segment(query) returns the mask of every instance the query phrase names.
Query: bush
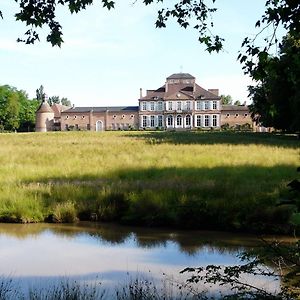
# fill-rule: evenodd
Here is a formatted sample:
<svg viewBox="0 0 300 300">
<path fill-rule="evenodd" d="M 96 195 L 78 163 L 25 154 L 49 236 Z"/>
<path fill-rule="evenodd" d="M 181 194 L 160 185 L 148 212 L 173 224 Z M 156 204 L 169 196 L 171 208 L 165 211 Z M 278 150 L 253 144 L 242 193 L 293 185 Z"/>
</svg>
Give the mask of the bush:
<svg viewBox="0 0 300 300">
<path fill-rule="evenodd" d="M 78 221 L 76 211 L 74 204 L 75 203 L 69 202 L 65 202 L 63 203 L 58 203 L 54 208 L 52 216 L 52 222 L 59 223 L 72 223 Z"/>
</svg>

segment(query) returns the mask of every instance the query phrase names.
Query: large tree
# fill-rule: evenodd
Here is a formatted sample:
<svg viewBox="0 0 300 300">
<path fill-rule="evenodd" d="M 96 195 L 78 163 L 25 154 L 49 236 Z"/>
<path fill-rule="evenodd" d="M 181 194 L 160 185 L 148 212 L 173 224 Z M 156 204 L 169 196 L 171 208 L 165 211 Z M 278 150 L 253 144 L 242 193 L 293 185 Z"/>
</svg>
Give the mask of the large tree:
<svg viewBox="0 0 300 300">
<path fill-rule="evenodd" d="M 280 54 L 277 58 L 269 55 L 261 57 L 256 66 L 251 71 L 252 78 L 257 82 L 257 86 L 251 86 L 249 91 L 254 103 L 250 107 L 253 117 L 260 123 L 265 126 L 272 127 L 289 131 L 296 132 L 300 132 L 300 115 L 299 117 L 300 108 L 300 33 L 293 33 L 286 36 L 280 46 Z"/>
</svg>

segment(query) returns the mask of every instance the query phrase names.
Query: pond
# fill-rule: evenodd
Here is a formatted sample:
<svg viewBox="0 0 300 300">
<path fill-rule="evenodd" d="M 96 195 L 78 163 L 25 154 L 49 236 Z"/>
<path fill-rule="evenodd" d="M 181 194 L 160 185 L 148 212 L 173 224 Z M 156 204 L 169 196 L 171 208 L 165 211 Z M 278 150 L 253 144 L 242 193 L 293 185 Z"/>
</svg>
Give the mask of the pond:
<svg viewBox="0 0 300 300">
<path fill-rule="evenodd" d="M 238 254 L 250 248 L 258 246 L 259 241 L 255 236 L 247 235 L 241 235 L 219 232 L 191 231 L 178 231 L 163 229 L 137 228 L 127 227 L 110 224 L 88 223 L 89 222 L 69 225 L 55 224 L 0 224 L 0 275 L 5 279 L 10 278 L 24 294 L 28 288 L 43 288 L 62 278 L 79 282 L 92 282 L 99 281 L 108 294 L 125 285 L 131 280 L 137 278 L 149 278 L 154 282 L 167 282 L 173 286 L 184 282 L 188 275 L 180 274 L 181 270 L 187 267 L 193 267 L 206 266 L 211 264 L 222 265 L 231 265 L 239 263 Z M 251 278 L 252 284 L 254 280 L 260 285 L 272 290 L 279 288 L 279 282 L 269 278 L 261 279 Z M 210 294 L 224 291 L 225 287 L 214 286 L 206 288 Z M 197 288 L 204 289 L 199 283 Z"/>
</svg>

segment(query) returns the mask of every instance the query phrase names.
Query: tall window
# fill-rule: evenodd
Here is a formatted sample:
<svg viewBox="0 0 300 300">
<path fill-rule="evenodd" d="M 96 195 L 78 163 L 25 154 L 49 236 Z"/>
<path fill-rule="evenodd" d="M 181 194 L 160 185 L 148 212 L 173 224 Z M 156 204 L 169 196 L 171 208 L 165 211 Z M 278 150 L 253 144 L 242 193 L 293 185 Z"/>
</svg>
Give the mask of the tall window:
<svg viewBox="0 0 300 300">
<path fill-rule="evenodd" d="M 172 101 L 169 101 L 168 104 L 168 110 L 173 110 L 172 105 Z"/>
<path fill-rule="evenodd" d="M 217 101 L 213 101 L 213 109 L 216 110 L 217 108 Z"/>
<path fill-rule="evenodd" d="M 167 125 L 169 126 L 173 126 L 173 116 L 171 115 L 170 114 L 167 118 Z"/>
<path fill-rule="evenodd" d="M 182 110 L 182 108 L 181 101 L 178 101 L 177 104 L 177 110 Z"/>
<path fill-rule="evenodd" d="M 161 111 L 163 110 L 163 102 L 159 101 L 157 107 L 158 110 Z"/>
<path fill-rule="evenodd" d="M 142 125 L 143 127 L 147 127 L 147 116 L 143 116 L 142 119 Z"/>
<path fill-rule="evenodd" d="M 191 116 L 189 115 L 187 115 L 185 120 L 186 126 L 191 126 Z"/>
<path fill-rule="evenodd" d="M 217 115 L 213 115 L 212 120 L 212 126 L 215 127 L 217 126 Z"/>
<path fill-rule="evenodd" d="M 146 102 L 142 102 L 142 110 L 145 111 L 147 110 L 147 103 Z"/>
<path fill-rule="evenodd" d="M 155 125 L 155 117 L 154 116 L 150 116 L 150 127 L 154 127 Z"/>
<path fill-rule="evenodd" d="M 192 102 L 188 101 L 186 103 L 186 110 L 191 110 L 191 103 Z"/>
<path fill-rule="evenodd" d="M 201 101 L 197 101 L 196 104 L 196 108 L 197 110 L 201 110 Z"/>
<path fill-rule="evenodd" d="M 176 119 L 176 122 L 177 126 L 182 126 L 182 116 L 180 115 L 178 115 Z"/>
<path fill-rule="evenodd" d="M 204 126 L 207 127 L 209 126 L 209 115 L 205 115 L 204 122 Z"/>
<path fill-rule="evenodd" d="M 150 102 L 150 110 L 153 111 L 155 110 L 155 102 Z"/>
<path fill-rule="evenodd" d="M 209 101 L 205 101 L 205 110 L 208 110 L 209 108 Z"/>
<path fill-rule="evenodd" d="M 201 127 L 201 115 L 197 115 L 196 118 L 196 123 L 197 127 Z"/>
<path fill-rule="evenodd" d="M 159 115 L 158 118 L 158 127 L 162 127 L 163 125 L 163 119 L 162 115 Z"/>
</svg>

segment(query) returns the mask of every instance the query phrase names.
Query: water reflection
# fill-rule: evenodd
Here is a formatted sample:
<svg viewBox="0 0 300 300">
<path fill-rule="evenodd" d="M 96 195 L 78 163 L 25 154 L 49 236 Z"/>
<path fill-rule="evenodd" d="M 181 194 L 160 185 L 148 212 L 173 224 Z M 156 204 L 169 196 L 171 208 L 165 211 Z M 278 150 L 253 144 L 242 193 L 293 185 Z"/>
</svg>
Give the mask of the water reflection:
<svg viewBox="0 0 300 300">
<path fill-rule="evenodd" d="M 23 286 L 39 282 L 41 286 L 47 283 L 55 281 L 58 277 L 65 276 L 71 279 L 89 281 L 93 281 L 96 277 L 106 284 L 111 286 L 128 279 L 128 274 L 132 275 L 137 274 L 147 276 L 151 275 L 152 279 L 161 278 L 165 273 L 179 280 L 184 280 L 184 276 L 179 279 L 179 271 L 188 266 L 205 266 L 210 264 L 231 265 L 240 262 L 236 255 L 249 247 L 256 247 L 259 243 L 257 238 L 250 235 L 242 236 L 226 233 L 195 231 L 174 231 L 159 229 L 126 227 L 109 224 L 86 223 L 69 225 L 53 224 L 0 224 L 0 274 L 14 277 L 19 279 Z"/>
</svg>

